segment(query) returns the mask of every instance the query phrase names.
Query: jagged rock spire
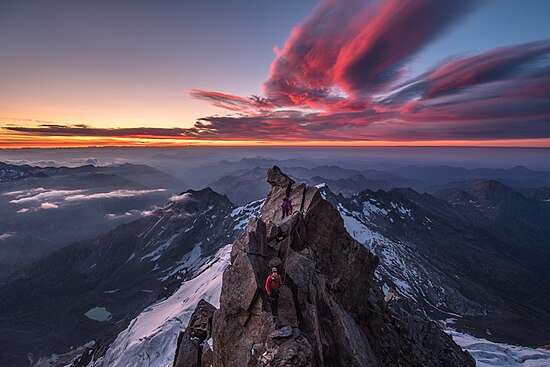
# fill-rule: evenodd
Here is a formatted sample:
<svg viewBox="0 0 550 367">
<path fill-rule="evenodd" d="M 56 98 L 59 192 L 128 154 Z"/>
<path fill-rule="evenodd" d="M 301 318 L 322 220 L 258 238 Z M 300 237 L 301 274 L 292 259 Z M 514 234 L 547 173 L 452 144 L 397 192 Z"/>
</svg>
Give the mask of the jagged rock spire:
<svg viewBox="0 0 550 367">
<path fill-rule="evenodd" d="M 267 177 L 267 182 L 274 186 L 285 188 L 285 189 L 295 183 L 292 179 L 282 172 L 280 168 L 277 166 L 273 166 L 272 168 L 268 170 Z"/>
</svg>

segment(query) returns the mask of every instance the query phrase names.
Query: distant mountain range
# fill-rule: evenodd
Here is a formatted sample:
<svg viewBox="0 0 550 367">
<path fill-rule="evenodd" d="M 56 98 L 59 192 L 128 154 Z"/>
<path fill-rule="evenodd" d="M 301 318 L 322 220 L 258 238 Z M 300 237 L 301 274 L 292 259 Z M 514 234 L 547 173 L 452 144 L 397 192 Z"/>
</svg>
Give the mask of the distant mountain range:
<svg viewBox="0 0 550 367">
<path fill-rule="evenodd" d="M 393 289 L 418 303 L 436 320 L 456 319 L 455 324 L 476 335 L 503 341 L 529 345 L 542 345 L 547 343 L 550 330 L 550 314 L 547 306 L 550 301 L 550 275 L 547 270 L 550 254 L 550 206 L 536 199 L 528 198 L 496 181 L 479 181 L 467 189 L 446 190 L 437 198 L 429 194 L 420 194 L 410 189 L 395 189 L 375 192 L 367 190 L 348 198 L 333 194 L 325 187 L 324 192 L 328 200 L 338 208 L 350 233 L 381 258 L 380 280 L 388 290 Z"/>
<path fill-rule="evenodd" d="M 421 193 L 426 192 L 434 194 L 447 189 L 465 188 L 481 180 L 496 180 L 528 196 L 536 197 L 542 200 L 550 200 L 550 172 L 530 170 L 524 167 L 517 167 L 510 169 L 469 169 L 445 166 L 419 167 L 413 166 L 407 167 L 380 169 L 364 168 L 366 169 L 344 168 L 333 165 L 316 165 L 315 162 L 291 160 L 279 161 L 260 158 L 252 159 L 247 158 L 234 162 L 221 161 L 194 168 L 190 174 L 192 186 L 199 182 L 201 187 L 208 186 L 226 195 L 234 202 L 240 205 L 266 196 L 269 188 L 263 179 L 265 170 L 274 164 L 284 168 L 288 175 L 296 180 L 306 182 L 311 185 L 325 183 L 336 193 L 348 197 L 367 189 L 374 191 L 381 189 L 386 191 L 395 188 L 410 188 Z"/>
<path fill-rule="evenodd" d="M 0 286 L 0 365 L 28 364 L 28 355 L 35 362 L 69 365 L 79 356 L 73 367 L 87 366 L 91 360 L 143 363 L 174 359 L 175 337 L 184 328 L 201 293 L 215 298 L 221 284 L 221 273 L 230 260 L 227 246 L 244 230 L 249 220 L 260 212 L 264 199 L 240 206 L 231 203 L 231 196 L 243 202 L 248 198 L 260 196 L 265 188 L 265 171 L 260 167 L 239 171 L 217 179 L 215 189 L 230 193 L 227 197 L 209 189 L 173 193 L 167 190 L 155 192 L 154 175 L 164 176 L 145 167 L 128 165 L 120 169 L 127 174 L 116 174 L 116 168 L 99 172 L 93 166 L 76 169 L 40 169 L 8 167 L 5 176 L 14 175 L 0 185 L 6 216 L 3 225 L 14 227 L 16 214 L 35 215 L 25 229 L 0 232 L 0 241 L 10 240 L 28 229 L 39 239 L 64 233 L 63 227 L 78 235 L 93 222 L 88 218 L 106 219 L 106 214 L 123 215 L 120 222 L 128 222 L 101 236 L 91 233 L 88 240 L 52 248 L 37 261 L 11 274 Z M 421 193 L 411 188 L 361 189 L 362 181 L 374 186 L 391 183 L 390 179 L 420 180 L 390 173 L 384 178 L 334 166 L 287 169 L 290 177 L 309 176 L 305 181 L 318 186 L 320 195 L 337 209 L 349 234 L 381 259 L 374 278 L 386 298 L 412 301 L 424 316 L 467 333 L 495 341 L 534 346 L 549 344 L 550 314 L 547 306 L 550 300 L 550 275 L 546 269 L 550 259 L 550 207 L 546 188 L 514 188 L 493 179 L 460 179 L 433 186 L 433 192 Z M 120 202 L 105 201 L 97 212 L 90 204 L 121 187 L 131 193 L 124 206 L 135 208 L 136 203 L 150 203 L 146 215 L 135 213 L 134 221 L 121 210 Z M 140 172 L 149 180 L 150 187 L 137 182 Z M 56 210 L 57 222 L 48 217 L 48 210 Z M 70 209 L 68 197 L 81 205 Z M 333 193 L 331 184 L 339 185 L 339 193 Z M 58 216 L 66 204 L 67 217 Z M 40 208 L 46 202 L 58 208 Z M 162 207 L 151 208 L 156 194 L 156 204 Z M 543 181 L 544 174 L 535 173 Z"/>
</svg>

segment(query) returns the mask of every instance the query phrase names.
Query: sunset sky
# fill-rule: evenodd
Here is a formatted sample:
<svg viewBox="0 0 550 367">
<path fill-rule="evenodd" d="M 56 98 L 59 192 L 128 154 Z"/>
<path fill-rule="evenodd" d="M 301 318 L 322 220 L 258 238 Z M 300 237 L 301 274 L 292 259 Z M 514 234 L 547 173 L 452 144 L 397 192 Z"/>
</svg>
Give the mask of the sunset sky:
<svg viewBox="0 0 550 367">
<path fill-rule="evenodd" d="M 541 146 L 550 146 L 550 0 L 441 1 L 437 0 L 322 0 L 232 1 L 58 0 L 14 1 L 0 0 L 0 148 L 121 145 L 179 145 L 196 144 L 219 145 L 434 145 Z"/>
</svg>

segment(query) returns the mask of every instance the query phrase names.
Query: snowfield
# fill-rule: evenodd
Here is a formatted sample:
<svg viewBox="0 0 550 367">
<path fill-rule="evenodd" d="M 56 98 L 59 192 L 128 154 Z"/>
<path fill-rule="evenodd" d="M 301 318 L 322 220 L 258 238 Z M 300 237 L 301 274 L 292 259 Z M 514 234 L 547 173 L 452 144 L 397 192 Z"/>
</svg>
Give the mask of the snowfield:
<svg viewBox="0 0 550 367">
<path fill-rule="evenodd" d="M 506 367 L 546 367 L 550 366 L 550 351 L 491 342 L 487 340 L 474 337 L 470 335 L 458 332 L 452 328 L 445 331 L 452 336 L 454 341 L 473 356 L 476 361 L 477 367 L 491 367 L 495 366 Z"/>
<path fill-rule="evenodd" d="M 168 367 L 172 366 L 175 354 L 178 334 L 185 329 L 194 310 L 200 299 L 204 299 L 219 308 L 223 271 L 229 263 L 231 249 L 231 245 L 227 245 L 199 270 L 197 276 L 189 281 L 183 282 L 178 291 L 168 298 L 147 308 L 131 322 L 127 329 L 121 332 L 116 339 L 110 346 L 104 357 L 90 363 L 89 367 Z"/>
</svg>

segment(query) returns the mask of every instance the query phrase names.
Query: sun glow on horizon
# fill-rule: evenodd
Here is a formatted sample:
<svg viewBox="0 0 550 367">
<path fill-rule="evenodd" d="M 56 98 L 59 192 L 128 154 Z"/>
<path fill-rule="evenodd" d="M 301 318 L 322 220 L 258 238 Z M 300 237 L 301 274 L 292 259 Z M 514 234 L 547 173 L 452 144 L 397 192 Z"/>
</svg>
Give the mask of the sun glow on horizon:
<svg viewBox="0 0 550 367">
<path fill-rule="evenodd" d="M 541 139 L 475 140 L 390 141 L 378 140 L 367 141 L 363 140 L 265 140 L 205 139 L 196 139 L 184 137 L 180 138 L 151 136 L 130 136 L 108 137 L 80 136 L 37 136 L 22 134 L 0 133 L 0 149 L 49 148 L 75 148 L 98 147 L 157 147 L 202 146 L 239 147 L 252 146 L 313 147 L 317 146 L 322 147 L 425 147 L 515 147 L 538 148 L 550 148 L 550 138 Z"/>
</svg>

